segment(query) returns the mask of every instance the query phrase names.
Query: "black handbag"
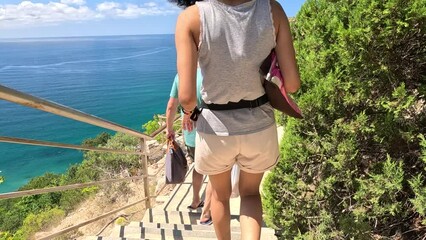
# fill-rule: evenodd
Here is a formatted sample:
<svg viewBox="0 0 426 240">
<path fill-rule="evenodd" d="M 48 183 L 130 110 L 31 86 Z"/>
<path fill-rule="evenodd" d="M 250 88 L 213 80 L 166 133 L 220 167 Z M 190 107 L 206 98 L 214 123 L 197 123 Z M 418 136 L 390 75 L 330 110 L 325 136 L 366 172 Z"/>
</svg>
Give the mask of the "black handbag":
<svg viewBox="0 0 426 240">
<path fill-rule="evenodd" d="M 187 160 L 183 151 L 180 147 L 175 140 L 168 139 L 168 145 L 165 162 L 166 166 L 165 165 L 166 171 L 166 184 L 175 184 L 184 182 L 188 169 L 188 165 Z"/>
</svg>

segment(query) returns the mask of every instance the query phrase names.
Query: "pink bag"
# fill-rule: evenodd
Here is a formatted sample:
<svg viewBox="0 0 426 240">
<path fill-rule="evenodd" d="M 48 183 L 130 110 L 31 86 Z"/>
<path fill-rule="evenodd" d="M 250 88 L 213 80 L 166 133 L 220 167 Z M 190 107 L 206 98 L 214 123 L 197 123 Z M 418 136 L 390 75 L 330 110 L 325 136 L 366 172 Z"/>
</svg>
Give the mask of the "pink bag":
<svg viewBox="0 0 426 240">
<path fill-rule="evenodd" d="M 278 63 L 276 55 L 274 48 L 270 54 L 261 65 L 260 70 L 265 79 L 264 84 L 265 91 L 268 97 L 270 103 L 272 107 L 290 116 L 297 118 L 303 118 L 302 113 L 300 109 L 294 101 L 287 93 L 285 89 L 284 83 L 284 79 L 281 73 Z"/>
</svg>

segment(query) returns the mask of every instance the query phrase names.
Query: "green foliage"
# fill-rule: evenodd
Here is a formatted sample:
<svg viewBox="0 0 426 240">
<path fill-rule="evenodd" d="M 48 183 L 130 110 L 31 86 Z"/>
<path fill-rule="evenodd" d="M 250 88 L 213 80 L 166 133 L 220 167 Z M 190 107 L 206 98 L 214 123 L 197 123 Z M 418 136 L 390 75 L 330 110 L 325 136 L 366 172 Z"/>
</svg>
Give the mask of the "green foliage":
<svg viewBox="0 0 426 240">
<path fill-rule="evenodd" d="M 66 213 L 74 209 L 80 202 L 99 190 L 98 186 L 80 189 L 56 192 L 0 201 L 0 228 L 2 232 L 0 239 L 29 239 L 26 238 L 50 223 L 48 221 L 49 217 L 56 220 L 55 216 L 60 216 L 60 212 Z M 24 186 L 18 190 L 26 190 L 60 186 L 87 182 L 114 177 L 122 173 L 122 171 L 128 171 L 132 174 L 136 174 L 140 168 L 139 156 L 133 155 L 102 153 L 90 151 L 85 151 L 83 163 L 79 164 L 71 165 L 64 174 L 59 174 L 47 173 L 42 176 L 36 177 L 32 179 Z M 111 137 L 108 133 L 103 133 L 94 138 L 84 141 L 84 145 L 132 151 L 136 150 L 138 146 L 138 139 L 124 134 L 117 134 Z M 129 190 L 127 186 L 121 184 L 116 189 L 118 194 L 122 194 Z"/>
<path fill-rule="evenodd" d="M 0 184 L 2 184 L 5 180 L 3 176 L 0 176 Z"/>
<path fill-rule="evenodd" d="M 282 239 L 370 239 L 374 236 L 392 237 L 397 233 L 403 233 L 402 239 L 414 239 L 426 233 L 425 223 L 426 189 L 426 141 L 424 137 L 426 130 L 425 82 L 424 65 L 426 61 L 425 29 L 423 24 L 426 20 L 426 2 L 419 0 L 408 1 L 402 0 L 374 1 L 370 0 L 307 0 L 298 14 L 292 26 L 303 88 L 294 96 L 306 117 L 301 121 L 281 116 L 284 127 L 284 138 L 280 147 L 281 158 L 277 166 L 265 181 L 264 207 L 268 224 L 280 230 Z"/>
<path fill-rule="evenodd" d="M 0 240 L 11 240 L 13 239 L 13 235 L 9 232 L 4 232 L 0 231 Z"/>
<path fill-rule="evenodd" d="M 0 227 L 1 231 L 10 232 L 11 234 L 18 230 L 29 211 L 24 204 L 21 204 L 18 200 L 14 199 L 10 199 L 12 200 L 4 200 L 0 201 L 0 212 L 2 213 L 0 216 Z"/>
<path fill-rule="evenodd" d="M 143 125 L 142 127 L 147 135 L 151 135 L 152 134 L 156 131 L 163 125 L 165 124 L 165 121 L 160 119 L 159 115 L 157 114 L 155 115 L 154 115 L 153 119 L 144 124 Z M 159 142 L 165 142 L 166 138 L 166 137 L 163 131 L 162 133 L 160 133 L 154 138 Z"/>
<path fill-rule="evenodd" d="M 413 190 L 415 196 L 411 200 L 412 203 L 414 208 L 420 215 L 425 216 L 426 216 L 426 178 L 425 174 L 418 174 L 418 175 L 412 178 L 409 182 L 409 183 Z M 426 140 L 424 136 L 425 135 L 419 135 L 420 142 L 421 148 L 421 158 L 422 160 L 425 164 L 425 173 L 426 171 Z M 423 222 L 422 224 L 426 226 L 426 218 L 423 218 Z"/>
<path fill-rule="evenodd" d="M 89 138 L 84 140 L 82 143 L 83 146 L 92 147 L 99 147 L 97 146 L 106 144 L 111 137 L 111 134 L 110 134 L 106 132 L 102 132 L 102 133 L 98 135 L 94 138 Z"/>
<path fill-rule="evenodd" d="M 17 231 L 13 238 L 14 239 L 31 239 L 34 234 L 39 231 L 44 229 L 53 224 L 55 224 L 65 217 L 65 213 L 62 209 L 54 208 L 47 211 L 37 214 L 30 214 L 24 219 L 23 225 L 21 229 Z"/>
<path fill-rule="evenodd" d="M 115 222 L 116 225 L 124 226 L 129 224 L 128 220 L 124 217 L 120 217 L 116 219 Z"/>
<path fill-rule="evenodd" d="M 83 170 L 103 169 L 96 174 L 98 175 L 105 171 L 109 174 L 114 174 L 112 175 L 120 174 L 122 170 L 130 169 L 131 172 L 141 167 L 140 162 L 140 157 L 137 155 L 125 154 L 107 153 L 99 152 L 89 151 L 84 154 L 85 162 L 83 162 L 81 166 Z M 136 151 L 138 147 L 139 141 L 136 137 L 130 136 L 122 133 L 118 133 L 109 140 L 107 144 L 106 144 L 101 147 L 122 150 L 132 151 Z"/>
<path fill-rule="evenodd" d="M 160 128 L 160 120 L 159 115 L 154 115 L 153 119 L 142 125 L 143 130 L 144 128 L 145 133 L 149 135 L 151 134 Z"/>
</svg>

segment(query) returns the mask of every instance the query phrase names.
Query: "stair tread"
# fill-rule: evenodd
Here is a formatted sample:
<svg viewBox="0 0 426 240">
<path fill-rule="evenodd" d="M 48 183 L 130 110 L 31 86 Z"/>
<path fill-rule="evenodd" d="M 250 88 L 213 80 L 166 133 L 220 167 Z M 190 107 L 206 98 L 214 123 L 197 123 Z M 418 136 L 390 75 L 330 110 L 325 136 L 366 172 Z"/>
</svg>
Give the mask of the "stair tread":
<svg viewBox="0 0 426 240">
<path fill-rule="evenodd" d="M 213 225 L 206 226 L 204 225 L 179 224 L 154 223 L 132 222 L 131 222 L 129 225 L 123 226 L 117 226 L 117 229 L 119 229 L 122 231 L 138 231 L 138 229 L 143 228 L 147 228 L 168 229 L 175 230 L 196 231 L 214 231 Z M 270 228 L 262 227 L 262 233 L 269 234 L 275 234 L 274 230 Z M 240 232 L 240 227 L 238 226 L 232 226 L 231 229 L 232 232 Z"/>
<path fill-rule="evenodd" d="M 163 210 L 188 211 L 187 206 L 191 204 L 192 200 L 192 193 L 193 189 L 192 182 L 192 171 L 194 171 L 194 166 L 192 163 L 189 170 L 184 182 L 175 186 L 175 188 L 169 196 L 169 200 L 165 202 L 157 208 L 165 209 Z M 208 181 L 208 177 L 204 176 L 202 185 L 200 191 L 201 198 L 204 199 L 205 197 L 205 191 Z"/>
<path fill-rule="evenodd" d="M 204 231 L 193 229 L 178 229 L 150 227 L 146 228 L 142 227 L 126 227 L 122 226 L 122 227 L 117 228 L 111 233 L 110 237 L 134 238 L 151 239 L 155 238 L 168 239 L 174 239 L 197 238 L 212 239 L 216 239 L 216 235 L 213 228 L 207 229 Z M 275 239 L 274 232 L 270 231 L 266 231 L 266 229 L 262 229 L 262 239 Z M 231 234 L 231 239 L 240 239 L 242 233 L 233 231 Z"/>
<path fill-rule="evenodd" d="M 153 210 L 150 209 L 146 211 L 142 222 L 160 223 L 183 224 L 191 224 L 196 225 L 199 221 L 201 214 L 200 212 L 189 212 L 175 211 Z M 231 215 L 231 226 L 239 226 L 239 216 L 235 215 Z"/>
<path fill-rule="evenodd" d="M 127 238 L 115 237 L 97 236 L 83 236 L 85 237 L 77 238 L 77 240 L 161 240 L 161 238 Z"/>
</svg>

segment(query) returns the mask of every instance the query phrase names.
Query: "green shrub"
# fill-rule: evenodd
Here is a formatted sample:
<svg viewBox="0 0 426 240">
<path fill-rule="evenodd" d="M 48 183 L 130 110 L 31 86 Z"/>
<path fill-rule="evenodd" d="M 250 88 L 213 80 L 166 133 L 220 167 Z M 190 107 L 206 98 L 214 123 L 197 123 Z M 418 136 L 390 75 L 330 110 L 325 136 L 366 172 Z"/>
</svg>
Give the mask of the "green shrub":
<svg viewBox="0 0 426 240">
<path fill-rule="evenodd" d="M 0 240 L 23 239 L 27 239 L 33 234 L 51 223 L 56 221 L 48 221 L 49 218 L 56 220 L 64 214 L 74 209 L 79 203 L 99 190 L 100 186 L 93 186 L 80 189 L 36 195 L 13 199 L 0 200 Z M 140 156 L 131 154 L 119 154 L 89 151 L 84 151 L 84 158 L 82 163 L 71 165 L 64 174 L 59 174 L 47 173 L 41 176 L 31 179 L 30 182 L 20 188 L 19 190 L 26 190 L 60 186 L 82 183 L 104 179 L 108 179 L 120 176 L 126 171 L 131 175 L 139 174 L 141 167 Z M 134 137 L 120 133 L 114 135 L 104 132 L 94 138 L 90 138 L 83 141 L 82 146 L 99 147 L 131 151 L 136 151 L 139 146 L 139 140 Z M 131 190 L 126 182 L 111 184 L 104 188 L 107 196 L 111 196 L 110 201 L 114 201 L 117 196 L 129 194 Z M 153 120 L 144 125 L 151 133 L 158 129 L 160 120 L 157 114 Z M 4 180 L 0 175 L 0 183 Z"/>
<path fill-rule="evenodd" d="M 143 128 L 145 133 L 149 135 L 151 134 L 160 128 L 160 121 L 159 114 L 158 116 L 157 114 L 153 116 L 153 119 L 142 125 L 142 129 Z"/>
<path fill-rule="evenodd" d="M 13 235 L 9 232 L 4 232 L 0 231 L 0 240 L 11 240 L 13 239 Z"/>
<path fill-rule="evenodd" d="M 124 217 L 120 217 L 116 219 L 115 222 L 116 225 L 125 226 L 129 224 L 128 220 Z"/>
<path fill-rule="evenodd" d="M 53 224 L 56 224 L 65 217 L 65 213 L 63 210 L 56 208 L 37 214 L 30 214 L 24 219 L 23 225 L 21 229 L 17 231 L 13 238 L 14 239 L 32 239 L 34 234 L 39 231 L 45 230 L 48 227 Z"/>
<path fill-rule="evenodd" d="M 165 119 L 163 120 L 161 120 L 159 115 L 157 114 L 155 115 L 154 115 L 153 119 L 142 125 L 142 129 L 143 128 L 145 132 L 143 133 L 150 135 L 152 134 L 160 128 L 161 126 L 166 124 Z M 164 132 L 160 132 L 155 138 L 157 141 L 161 143 L 166 141 L 166 137 Z"/>
<path fill-rule="evenodd" d="M 82 143 L 83 146 L 92 147 L 98 147 L 99 145 L 103 145 L 107 143 L 110 138 L 112 137 L 111 134 L 110 134 L 106 132 L 103 132 L 99 134 L 94 138 L 91 138 L 85 139 Z"/>
<path fill-rule="evenodd" d="M 281 232 L 281 239 L 370 239 L 374 237 L 400 235 L 402 239 L 414 239 L 425 234 L 426 178 L 426 142 L 423 137 L 426 132 L 425 86 L 426 78 L 425 70 L 426 54 L 425 39 L 426 2 L 421 0 L 390 0 L 384 1 L 362 0 L 307 0 L 298 14 L 292 26 L 302 82 L 301 91 L 295 96 L 305 115 L 305 119 L 301 121 L 285 117 L 283 121 L 285 130 L 283 141 L 280 147 L 281 160 L 265 182 L 264 208 L 267 214 L 266 221 Z"/>
<path fill-rule="evenodd" d="M 85 175 L 90 174 L 86 171 L 90 171 L 98 169 L 99 171 L 97 174 L 100 178 L 102 174 L 110 176 L 110 174 L 120 174 L 124 170 L 133 169 L 137 169 L 141 167 L 140 160 L 140 156 L 132 154 L 121 154 L 89 151 L 84 154 L 85 162 L 83 162 L 79 170 L 86 172 Z M 121 133 L 117 133 L 110 139 L 107 144 L 101 146 L 107 148 L 130 151 L 136 151 L 139 144 L 139 140 L 135 137 L 131 136 Z"/>
</svg>

